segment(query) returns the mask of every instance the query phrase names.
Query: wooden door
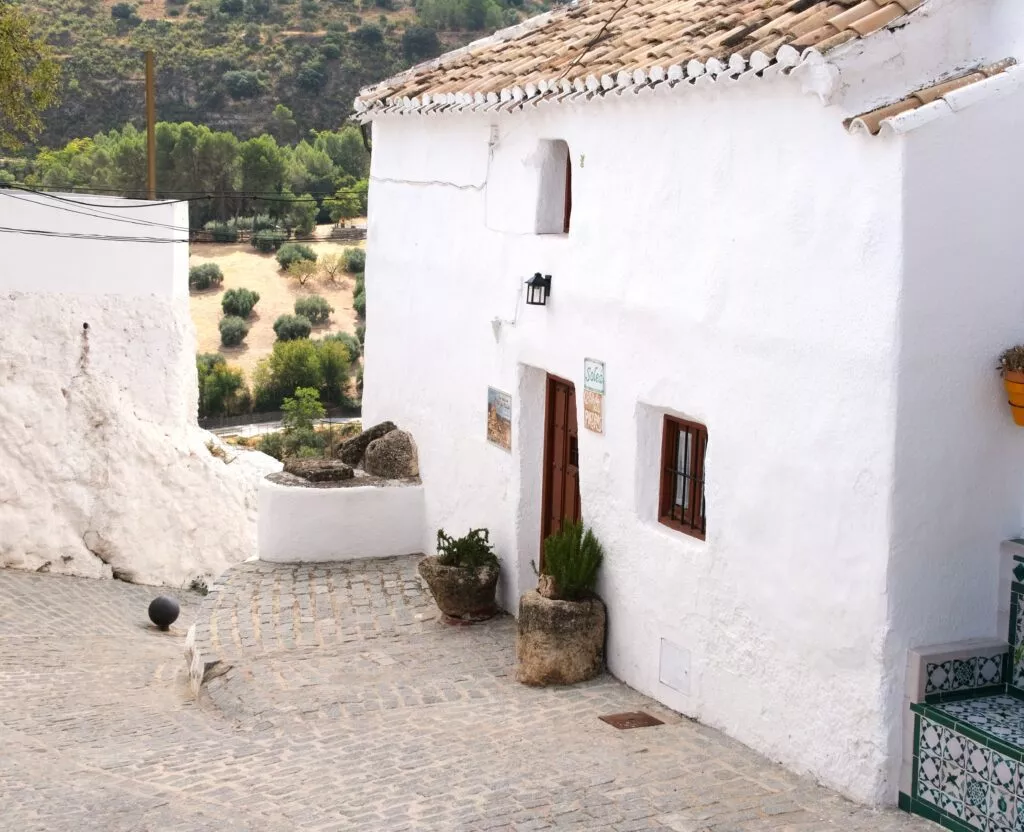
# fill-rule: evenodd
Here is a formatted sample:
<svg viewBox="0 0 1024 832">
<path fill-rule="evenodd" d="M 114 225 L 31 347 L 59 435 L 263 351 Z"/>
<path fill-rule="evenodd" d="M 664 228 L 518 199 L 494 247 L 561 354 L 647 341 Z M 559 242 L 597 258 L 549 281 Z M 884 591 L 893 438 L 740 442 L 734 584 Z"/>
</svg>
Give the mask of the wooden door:
<svg viewBox="0 0 1024 832">
<path fill-rule="evenodd" d="M 571 382 L 549 375 L 547 381 L 544 461 L 543 472 L 543 498 L 541 540 L 560 529 L 564 519 L 574 522 L 581 520 L 581 509 L 578 470 L 578 429 L 574 386 Z M 541 550 L 541 563 L 543 558 L 543 544 Z"/>
</svg>

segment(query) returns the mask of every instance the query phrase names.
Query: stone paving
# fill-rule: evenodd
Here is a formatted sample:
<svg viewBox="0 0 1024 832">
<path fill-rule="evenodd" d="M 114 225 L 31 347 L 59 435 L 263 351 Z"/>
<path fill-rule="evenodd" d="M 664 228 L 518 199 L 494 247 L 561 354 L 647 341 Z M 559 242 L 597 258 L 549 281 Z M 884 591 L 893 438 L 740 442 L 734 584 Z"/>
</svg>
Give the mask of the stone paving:
<svg viewBox="0 0 1024 832">
<path fill-rule="evenodd" d="M 182 617 L 169 634 L 147 626 L 145 608 L 158 591 L 114 581 L 97 582 L 0 570 L 0 830 L 331 830 L 387 832 L 402 830 L 717 830 L 920 830 L 937 828 L 917 817 L 859 807 L 771 763 L 715 731 L 678 716 L 608 677 L 568 689 L 530 689 L 513 682 L 514 620 L 505 616 L 471 628 L 445 625 L 415 576 L 415 559 L 403 558 L 351 564 L 284 566 L 249 562 L 231 570 L 208 597 L 173 592 L 183 601 Z M 194 619 L 204 659 L 220 659 L 197 700 L 192 699 L 182 652 L 185 630 Z M 619 731 L 596 719 L 600 714 L 642 709 L 666 721 L 661 727 Z"/>
</svg>

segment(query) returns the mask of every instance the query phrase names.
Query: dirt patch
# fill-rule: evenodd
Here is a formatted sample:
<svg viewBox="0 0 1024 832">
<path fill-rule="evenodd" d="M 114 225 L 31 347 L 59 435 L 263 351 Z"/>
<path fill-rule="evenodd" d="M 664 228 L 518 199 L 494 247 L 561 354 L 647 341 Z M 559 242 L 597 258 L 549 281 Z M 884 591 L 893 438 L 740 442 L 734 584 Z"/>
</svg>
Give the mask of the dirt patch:
<svg viewBox="0 0 1024 832">
<path fill-rule="evenodd" d="M 241 368 L 250 380 L 257 362 L 272 351 L 276 338 L 272 327 L 275 320 L 282 314 L 293 313 L 296 299 L 313 294 L 324 296 L 335 309 L 326 325 L 314 327 L 312 338 L 336 332 L 355 333 L 357 317 L 353 307 L 354 277 L 345 274 L 336 285 L 315 280 L 302 287 L 279 270 L 274 255 L 260 254 L 248 244 L 199 244 L 191 245 L 190 266 L 211 262 L 219 265 L 224 275 L 224 282 L 218 291 L 192 292 L 190 300 L 192 318 L 197 331 L 198 351 L 203 352 L 219 352 L 232 364 Z M 221 347 L 218 325 L 222 317 L 221 300 L 225 290 L 242 287 L 258 292 L 261 298 L 249 320 L 250 332 L 240 347 Z M 346 248 L 363 247 L 363 243 L 345 244 L 324 241 L 309 243 L 317 255 L 342 253 Z"/>
</svg>

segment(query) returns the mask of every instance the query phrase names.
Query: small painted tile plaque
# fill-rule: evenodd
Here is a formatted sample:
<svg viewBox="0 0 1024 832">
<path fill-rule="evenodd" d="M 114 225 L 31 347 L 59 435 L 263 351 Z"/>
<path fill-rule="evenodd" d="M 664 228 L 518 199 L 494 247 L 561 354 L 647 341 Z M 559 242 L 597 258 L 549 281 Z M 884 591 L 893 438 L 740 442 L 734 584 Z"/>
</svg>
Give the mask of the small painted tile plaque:
<svg viewBox="0 0 1024 832">
<path fill-rule="evenodd" d="M 584 388 L 588 391 L 592 391 L 601 395 L 605 395 L 605 366 L 603 362 L 594 359 L 586 358 L 584 361 Z"/>
<path fill-rule="evenodd" d="M 598 433 L 603 433 L 603 395 L 588 389 L 584 389 L 584 427 L 589 430 Z"/>
<path fill-rule="evenodd" d="M 487 440 L 505 450 L 511 451 L 512 430 L 511 419 L 511 396 L 504 392 L 488 387 L 487 416 Z"/>
<path fill-rule="evenodd" d="M 605 391 L 605 363 L 595 359 L 585 358 L 584 363 L 584 427 L 592 432 L 603 433 L 603 403 Z"/>
</svg>

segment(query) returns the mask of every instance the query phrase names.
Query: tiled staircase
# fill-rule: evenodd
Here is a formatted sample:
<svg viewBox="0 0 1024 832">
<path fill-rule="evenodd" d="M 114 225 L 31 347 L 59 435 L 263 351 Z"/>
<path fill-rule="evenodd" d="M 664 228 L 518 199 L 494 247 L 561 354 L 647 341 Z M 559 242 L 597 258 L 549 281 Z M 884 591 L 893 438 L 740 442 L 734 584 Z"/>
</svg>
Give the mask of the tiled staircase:
<svg viewBox="0 0 1024 832">
<path fill-rule="evenodd" d="M 1004 550 L 1000 621 L 1006 628 L 1007 641 L 983 640 L 911 651 L 908 667 L 908 708 L 900 807 L 958 832 L 1024 832 L 1024 662 L 1014 663 L 1015 646 L 1024 639 L 1024 544 L 1012 540 Z"/>
</svg>

